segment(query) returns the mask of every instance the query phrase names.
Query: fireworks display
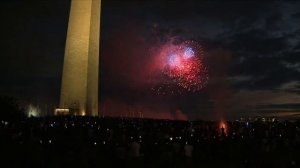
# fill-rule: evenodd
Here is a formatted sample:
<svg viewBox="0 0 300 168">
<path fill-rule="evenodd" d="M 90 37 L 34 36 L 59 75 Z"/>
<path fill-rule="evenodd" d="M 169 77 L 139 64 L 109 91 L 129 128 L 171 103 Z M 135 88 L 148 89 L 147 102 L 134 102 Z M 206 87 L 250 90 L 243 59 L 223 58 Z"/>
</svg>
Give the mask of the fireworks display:
<svg viewBox="0 0 300 168">
<path fill-rule="evenodd" d="M 162 47 L 158 55 L 159 59 L 159 68 L 163 78 L 165 82 L 156 89 L 160 93 L 165 94 L 166 92 L 171 93 L 180 93 L 188 91 L 191 92 L 196 92 L 203 88 L 206 84 L 208 80 L 208 72 L 203 60 L 203 51 L 201 46 L 197 42 L 191 41 L 186 41 L 176 45 L 172 44 L 166 45 Z"/>
</svg>

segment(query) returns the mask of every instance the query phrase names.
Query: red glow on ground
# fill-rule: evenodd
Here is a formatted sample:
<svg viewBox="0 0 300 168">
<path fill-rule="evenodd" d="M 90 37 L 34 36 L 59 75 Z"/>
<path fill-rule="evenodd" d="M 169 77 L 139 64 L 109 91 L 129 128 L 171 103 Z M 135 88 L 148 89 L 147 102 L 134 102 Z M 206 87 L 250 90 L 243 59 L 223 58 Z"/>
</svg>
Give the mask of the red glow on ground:
<svg viewBox="0 0 300 168">
<path fill-rule="evenodd" d="M 224 134 L 227 135 L 228 133 L 228 126 L 226 122 L 224 121 L 220 121 L 219 125 L 218 129 L 219 127 L 220 133 L 220 134 Z"/>
</svg>

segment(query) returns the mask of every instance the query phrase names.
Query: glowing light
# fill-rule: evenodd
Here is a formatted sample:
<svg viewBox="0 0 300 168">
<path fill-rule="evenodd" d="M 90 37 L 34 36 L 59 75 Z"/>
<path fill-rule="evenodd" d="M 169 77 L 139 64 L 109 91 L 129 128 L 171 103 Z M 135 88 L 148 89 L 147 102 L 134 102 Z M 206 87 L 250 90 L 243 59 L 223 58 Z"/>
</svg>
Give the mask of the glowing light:
<svg viewBox="0 0 300 168">
<path fill-rule="evenodd" d="M 30 117 L 36 117 L 40 116 L 40 109 L 37 107 L 36 107 L 31 104 L 27 107 L 27 116 Z"/>
<path fill-rule="evenodd" d="M 187 47 L 184 52 L 183 57 L 184 55 L 184 58 L 188 59 L 195 56 L 193 55 L 195 54 L 192 48 L 191 47 Z"/>
<path fill-rule="evenodd" d="M 180 66 L 180 58 L 175 54 L 173 54 L 169 56 L 168 60 L 168 64 L 171 66 L 176 67 Z"/>
<path fill-rule="evenodd" d="M 204 63 L 202 47 L 197 43 L 193 41 L 186 41 L 176 45 L 170 44 L 163 46 L 161 50 L 158 55 L 160 62 L 160 72 L 162 72 L 162 81 L 166 81 L 157 87 L 153 88 L 153 90 L 157 91 L 159 95 L 165 95 L 169 93 L 174 94 L 179 93 L 179 94 L 183 93 L 187 91 L 192 92 L 196 92 L 200 90 L 207 85 L 208 77 L 208 71 Z"/>
<path fill-rule="evenodd" d="M 223 134 L 227 135 L 228 133 L 228 127 L 226 123 L 227 122 L 221 121 L 219 124 L 220 133 Z"/>
<path fill-rule="evenodd" d="M 56 108 L 54 114 L 57 115 L 65 115 L 69 114 L 70 110 L 68 109 L 61 108 L 57 108 L 57 110 Z"/>
</svg>

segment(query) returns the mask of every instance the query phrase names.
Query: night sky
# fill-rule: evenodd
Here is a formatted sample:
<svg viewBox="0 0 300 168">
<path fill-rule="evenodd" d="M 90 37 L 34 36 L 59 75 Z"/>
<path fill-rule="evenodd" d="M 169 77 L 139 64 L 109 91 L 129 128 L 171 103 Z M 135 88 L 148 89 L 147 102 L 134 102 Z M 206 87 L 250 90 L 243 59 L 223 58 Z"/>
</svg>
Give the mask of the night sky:
<svg viewBox="0 0 300 168">
<path fill-rule="evenodd" d="M 258 116 L 299 117 L 300 111 L 300 2 L 265 1 L 206 1 L 196 0 L 174 1 L 102 0 L 100 52 L 100 79 L 99 83 L 100 111 L 106 116 L 129 116 L 133 113 L 143 112 L 145 117 L 180 119 L 211 119 L 222 118 L 231 119 L 243 116 Z M 0 89 L 0 95 L 15 97 L 25 103 L 31 103 L 35 105 L 53 107 L 58 105 L 66 35 L 70 4 L 69 0 L 6 0 L 1 2 L 0 9 L 1 29 L 0 72 L 1 76 Z M 208 68 L 209 80 L 204 88 L 196 92 L 184 92 L 180 94 L 173 94 L 159 95 L 152 89 L 154 85 L 159 85 L 162 81 L 154 80 L 150 70 L 157 50 L 163 45 L 170 42 L 174 43 L 191 39 L 202 46 L 204 52 L 203 59 Z"/>
</svg>

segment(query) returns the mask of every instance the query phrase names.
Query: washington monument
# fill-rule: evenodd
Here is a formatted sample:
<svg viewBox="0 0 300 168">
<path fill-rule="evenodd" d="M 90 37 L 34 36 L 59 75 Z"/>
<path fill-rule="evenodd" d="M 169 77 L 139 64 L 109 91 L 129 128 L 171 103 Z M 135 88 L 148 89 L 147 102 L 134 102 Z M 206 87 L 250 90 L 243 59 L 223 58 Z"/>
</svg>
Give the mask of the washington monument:
<svg viewBox="0 0 300 168">
<path fill-rule="evenodd" d="M 99 51 L 100 27 L 100 20 L 101 0 L 72 0 L 71 3 L 66 43 L 63 69 L 61 90 L 60 103 L 60 108 L 70 109 L 70 114 L 97 116 L 98 114 L 98 97 Z"/>
</svg>

